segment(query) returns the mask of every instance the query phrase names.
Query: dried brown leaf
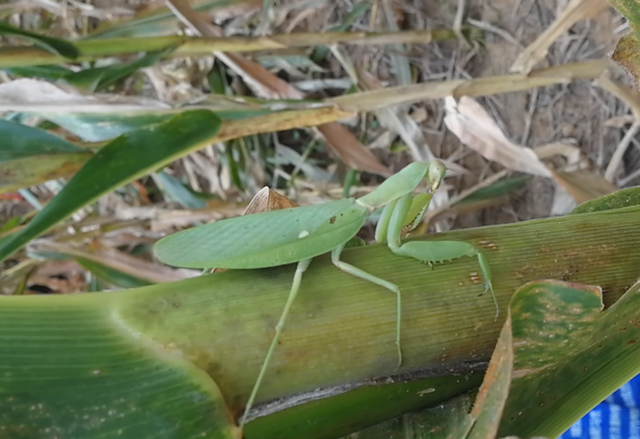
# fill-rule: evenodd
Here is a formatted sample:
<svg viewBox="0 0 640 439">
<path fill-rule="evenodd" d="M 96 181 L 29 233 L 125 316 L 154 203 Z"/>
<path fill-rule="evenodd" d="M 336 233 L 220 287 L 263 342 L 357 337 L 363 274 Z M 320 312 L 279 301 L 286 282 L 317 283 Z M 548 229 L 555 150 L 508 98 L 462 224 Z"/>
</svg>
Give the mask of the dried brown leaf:
<svg viewBox="0 0 640 439">
<path fill-rule="evenodd" d="M 87 291 L 87 286 L 84 273 L 86 272 L 75 260 L 49 260 L 42 263 L 35 267 L 27 279 L 27 284 L 44 286 L 50 289 L 54 294 L 64 294 L 79 293 Z"/>
<path fill-rule="evenodd" d="M 570 194 L 577 204 L 581 204 L 592 199 L 615 192 L 618 188 L 601 176 L 580 172 L 565 173 L 565 172 L 552 171 L 554 180 Z"/>
<path fill-rule="evenodd" d="M 534 151 L 529 148 L 516 145 L 506 138 L 504 134 L 493 120 L 477 101 L 468 97 L 463 97 L 457 102 L 449 96 L 445 101 L 446 112 L 445 123 L 450 130 L 465 144 L 489 160 L 495 161 L 512 170 L 545 177 L 551 177 L 550 171 L 537 157 Z"/>
<path fill-rule="evenodd" d="M 75 257 L 86 259 L 137 278 L 144 279 L 153 283 L 161 283 L 170 282 L 192 277 L 198 273 L 191 270 L 174 269 L 143 260 L 125 253 L 106 246 L 96 241 L 92 244 L 90 249 L 79 248 L 69 244 L 50 241 L 37 241 L 30 244 L 33 249 L 40 252 L 53 252 Z"/>
<path fill-rule="evenodd" d="M 378 160 L 371 150 L 364 147 L 347 128 L 338 123 L 327 123 L 316 127 L 322 134 L 328 143 L 332 145 L 343 162 L 352 168 L 388 177 L 392 175 L 392 172 Z"/>
</svg>

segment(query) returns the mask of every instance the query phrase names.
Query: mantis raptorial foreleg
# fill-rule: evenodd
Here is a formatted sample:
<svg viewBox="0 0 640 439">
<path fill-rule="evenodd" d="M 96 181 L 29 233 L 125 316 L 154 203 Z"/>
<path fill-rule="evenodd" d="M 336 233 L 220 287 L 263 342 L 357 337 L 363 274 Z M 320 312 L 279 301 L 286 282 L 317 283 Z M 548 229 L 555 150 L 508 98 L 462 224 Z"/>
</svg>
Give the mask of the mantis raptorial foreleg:
<svg viewBox="0 0 640 439">
<path fill-rule="evenodd" d="M 401 319 L 401 296 L 399 288 L 394 284 L 373 275 L 340 260 L 340 256 L 344 248 L 344 245 L 342 245 L 332 251 L 331 256 L 333 264 L 341 270 L 352 275 L 380 286 L 396 294 L 397 298 L 396 340 L 396 343 L 398 355 L 398 369 L 402 363 L 402 354 L 400 341 Z"/>
<path fill-rule="evenodd" d="M 484 278 L 485 288 L 484 292 L 490 289 L 496 309 L 496 320 L 499 312 L 497 300 L 493 288 L 489 266 L 483 254 L 472 245 L 466 242 L 456 241 L 416 241 L 401 243 L 401 234 L 404 227 L 409 226 L 409 230 L 416 227 L 424 214 L 431 197 L 416 203 L 416 199 L 410 193 L 396 201 L 392 209 L 385 209 L 376 229 L 376 238 L 385 236 L 390 249 L 396 254 L 409 257 L 431 264 L 435 262 L 442 262 L 468 256 L 476 256 Z M 418 217 L 414 219 L 415 213 L 419 210 Z M 424 206 L 420 210 L 420 204 L 424 202 Z"/>
<path fill-rule="evenodd" d="M 255 383 L 247 403 L 247 407 L 251 407 L 256 397 L 271 357 L 277 345 L 286 320 L 300 287 L 302 276 L 310 264 L 312 259 L 306 259 L 298 262 L 294 276 L 288 299 L 278 322 L 275 328 L 275 334 L 270 345 Z M 240 425 L 244 425 L 250 410 L 245 410 Z"/>
</svg>

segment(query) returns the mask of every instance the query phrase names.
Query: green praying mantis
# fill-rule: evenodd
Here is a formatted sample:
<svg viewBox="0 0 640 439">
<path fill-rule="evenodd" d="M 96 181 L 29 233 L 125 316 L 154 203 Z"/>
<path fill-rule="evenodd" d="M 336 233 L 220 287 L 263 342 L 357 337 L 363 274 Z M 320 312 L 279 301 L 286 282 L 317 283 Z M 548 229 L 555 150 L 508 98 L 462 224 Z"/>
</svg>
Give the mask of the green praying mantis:
<svg viewBox="0 0 640 439">
<path fill-rule="evenodd" d="M 340 260 L 341 253 L 349 241 L 354 238 L 372 212 L 384 206 L 375 231 L 375 241 L 386 242 L 393 253 L 431 264 L 468 256 L 476 256 L 483 274 L 486 289 L 491 291 L 498 316 L 498 306 L 493 289 L 488 263 L 482 254 L 470 243 L 455 241 L 413 241 L 402 243 L 401 237 L 419 225 L 435 192 L 444 178 L 446 169 L 442 162 L 436 160 L 430 163 L 414 162 L 383 182 L 378 188 L 363 197 L 343 199 L 322 204 L 265 212 L 223 220 L 179 232 L 157 241 L 154 249 L 157 259 L 169 265 L 190 268 L 258 269 L 297 263 L 290 292 L 283 311 L 275 329 L 275 333 L 248 401 L 239 426 L 244 426 L 293 303 L 299 290 L 303 274 L 314 257 L 331 252 L 332 263 L 341 270 L 395 293 L 397 302 L 396 343 L 399 368 L 402 363 L 402 351 L 400 342 L 402 306 L 400 288 L 394 284 Z M 411 193 L 425 180 L 427 191 L 415 196 Z"/>
</svg>

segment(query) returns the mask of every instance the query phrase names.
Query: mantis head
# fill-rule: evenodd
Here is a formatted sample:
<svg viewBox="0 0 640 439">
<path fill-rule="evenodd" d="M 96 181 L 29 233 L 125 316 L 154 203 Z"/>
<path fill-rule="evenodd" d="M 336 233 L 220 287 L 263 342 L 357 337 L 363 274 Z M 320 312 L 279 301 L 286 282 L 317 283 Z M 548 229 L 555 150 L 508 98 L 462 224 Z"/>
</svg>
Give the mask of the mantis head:
<svg viewBox="0 0 640 439">
<path fill-rule="evenodd" d="M 430 164 L 425 178 L 427 187 L 430 193 L 434 193 L 438 188 L 444 179 L 446 172 L 446 167 L 443 162 L 437 160 L 433 160 Z"/>
</svg>

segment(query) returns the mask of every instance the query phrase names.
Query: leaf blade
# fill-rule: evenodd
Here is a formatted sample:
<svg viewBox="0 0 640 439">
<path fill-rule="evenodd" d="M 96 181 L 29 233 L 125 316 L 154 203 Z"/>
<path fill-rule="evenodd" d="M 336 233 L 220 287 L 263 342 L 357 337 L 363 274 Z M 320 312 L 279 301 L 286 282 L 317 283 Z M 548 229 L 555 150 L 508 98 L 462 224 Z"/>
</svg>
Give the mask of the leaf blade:
<svg viewBox="0 0 640 439">
<path fill-rule="evenodd" d="M 60 193 L 23 229 L 0 242 L 0 261 L 5 259 L 26 244 L 32 239 L 44 233 L 57 223 L 67 218 L 80 208 L 96 200 L 102 195 L 171 161 L 206 142 L 217 134 L 221 126 L 221 120 L 213 113 L 203 109 L 183 113 L 161 124 L 131 132 L 118 137 L 100 150 L 79 170 Z M 95 183 L 93 178 L 101 172 L 106 176 Z M 136 155 L 132 161 L 131 150 Z"/>
</svg>

